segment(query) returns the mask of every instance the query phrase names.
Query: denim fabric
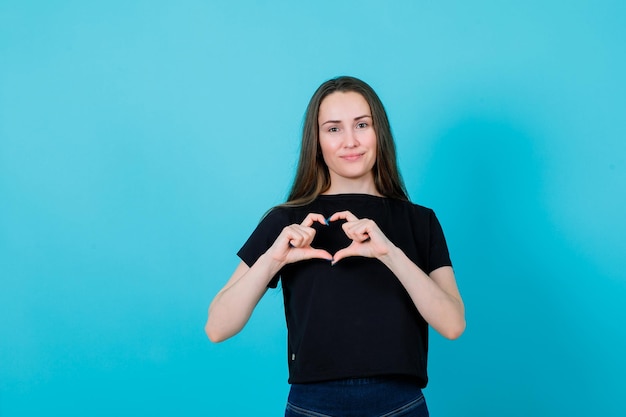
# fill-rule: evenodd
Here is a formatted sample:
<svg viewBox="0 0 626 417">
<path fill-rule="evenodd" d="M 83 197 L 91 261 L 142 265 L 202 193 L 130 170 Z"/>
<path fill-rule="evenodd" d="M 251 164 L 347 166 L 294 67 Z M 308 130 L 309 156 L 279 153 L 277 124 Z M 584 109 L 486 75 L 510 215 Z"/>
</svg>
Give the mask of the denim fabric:
<svg viewBox="0 0 626 417">
<path fill-rule="evenodd" d="M 421 390 L 414 382 L 389 378 L 360 378 L 309 384 L 292 384 L 286 408 L 285 417 L 428 417 L 429 415 L 425 400 Z"/>
</svg>

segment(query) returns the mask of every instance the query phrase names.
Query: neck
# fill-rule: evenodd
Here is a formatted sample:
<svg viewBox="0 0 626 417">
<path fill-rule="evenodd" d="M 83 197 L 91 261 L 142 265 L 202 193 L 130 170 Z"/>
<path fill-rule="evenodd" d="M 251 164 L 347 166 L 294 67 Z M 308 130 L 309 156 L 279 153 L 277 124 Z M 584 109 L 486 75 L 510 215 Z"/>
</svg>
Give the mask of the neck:
<svg viewBox="0 0 626 417">
<path fill-rule="evenodd" d="M 382 196 L 377 190 L 372 176 L 366 179 L 331 178 L 331 184 L 328 190 L 323 193 L 324 195 L 343 194 L 367 194 L 377 196 Z"/>
</svg>

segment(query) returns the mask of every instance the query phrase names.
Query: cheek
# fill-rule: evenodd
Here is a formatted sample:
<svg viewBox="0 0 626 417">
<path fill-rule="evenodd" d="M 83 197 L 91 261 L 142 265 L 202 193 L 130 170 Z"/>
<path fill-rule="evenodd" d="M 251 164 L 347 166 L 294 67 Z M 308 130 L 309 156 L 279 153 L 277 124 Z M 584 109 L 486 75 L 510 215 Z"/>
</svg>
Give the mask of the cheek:
<svg viewBox="0 0 626 417">
<path fill-rule="evenodd" d="M 368 134 L 366 139 L 368 147 L 374 150 L 376 150 L 377 146 L 377 141 L 375 132 L 372 131 L 367 133 L 370 133 Z"/>
<path fill-rule="evenodd" d="M 337 142 L 324 138 L 320 138 L 320 146 L 322 154 L 324 157 L 329 156 L 336 151 L 337 147 Z"/>
</svg>

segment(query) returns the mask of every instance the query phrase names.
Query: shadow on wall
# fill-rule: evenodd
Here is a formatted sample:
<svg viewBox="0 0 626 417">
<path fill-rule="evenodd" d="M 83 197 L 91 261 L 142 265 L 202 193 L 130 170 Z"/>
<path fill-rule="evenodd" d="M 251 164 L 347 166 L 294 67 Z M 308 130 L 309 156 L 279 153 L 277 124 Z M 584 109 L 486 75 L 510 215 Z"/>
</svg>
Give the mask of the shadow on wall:
<svg viewBox="0 0 626 417">
<path fill-rule="evenodd" d="M 425 196 L 443 220 L 459 285 L 466 303 L 468 328 L 457 344 L 449 344 L 434 337 L 431 356 L 445 367 L 446 381 L 442 384 L 467 398 L 459 398 L 465 415 L 497 416 L 553 415 L 582 415 L 599 413 L 598 402 L 609 404 L 617 399 L 617 387 L 623 386 L 624 364 L 617 370 L 613 364 L 620 363 L 625 340 L 607 325 L 607 318 L 616 318 L 625 293 L 624 286 L 597 272 L 592 259 L 586 258 L 564 237 L 550 220 L 559 214 L 548 212 L 543 184 L 548 173 L 544 168 L 547 158 L 558 158 L 558 155 L 541 154 L 535 145 L 550 138 L 535 137 L 514 121 L 469 117 L 456 123 L 438 139 L 427 169 L 427 184 L 415 194 Z M 579 400 L 584 393 L 594 399 L 588 402 Z M 442 410 L 443 415 L 454 414 L 458 409 Z"/>
</svg>

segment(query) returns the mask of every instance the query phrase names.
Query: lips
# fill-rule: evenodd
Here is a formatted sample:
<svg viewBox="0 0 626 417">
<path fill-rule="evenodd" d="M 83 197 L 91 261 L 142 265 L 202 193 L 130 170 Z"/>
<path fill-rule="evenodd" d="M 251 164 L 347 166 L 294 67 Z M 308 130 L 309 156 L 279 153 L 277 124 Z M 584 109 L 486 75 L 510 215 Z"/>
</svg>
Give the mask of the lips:
<svg viewBox="0 0 626 417">
<path fill-rule="evenodd" d="M 364 155 L 364 153 L 357 153 L 353 154 L 341 155 L 340 158 L 341 158 L 348 161 L 355 161 L 359 159 L 360 157 Z"/>
</svg>

